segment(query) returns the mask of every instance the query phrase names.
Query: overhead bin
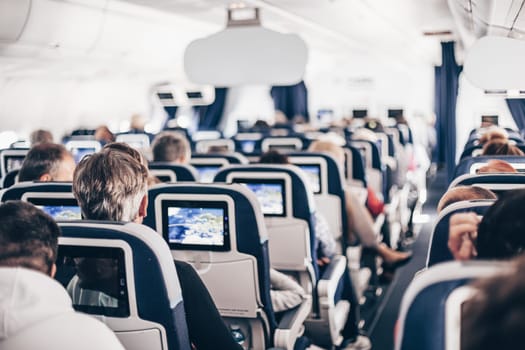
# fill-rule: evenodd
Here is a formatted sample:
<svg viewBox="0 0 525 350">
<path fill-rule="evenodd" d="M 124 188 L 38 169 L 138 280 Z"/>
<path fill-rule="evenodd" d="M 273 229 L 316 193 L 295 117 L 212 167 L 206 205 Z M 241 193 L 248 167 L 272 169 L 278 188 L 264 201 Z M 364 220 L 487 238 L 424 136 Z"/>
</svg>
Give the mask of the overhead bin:
<svg viewBox="0 0 525 350">
<path fill-rule="evenodd" d="M 0 0 L 0 42 L 14 42 L 18 39 L 22 32 L 25 24 L 29 15 L 31 4 L 31 0 Z"/>
<path fill-rule="evenodd" d="M 304 41 L 296 34 L 284 34 L 260 26 L 258 12 L 256 8 L 254 21 L 245 20 L 235 21 L 232 17 L 230 8 L 229 24 L 226 29 L 205 38 L 194 41 L 187 47 L 184 57 L 184 66 L 186 74 L 193 83 L 206 84 L 223 87 L 236 86 L 246 84 L 292 85 L 301 81 L 303 77 L 307 60 L 307 47 Z"/>
<path fill-rule="evenodd" d="M 488 93 L 506 95 L 510 97 L 516 97 L 525 94 L 525 67 L 523 64 L 523 57 L 525 57 L 525 41 L 505 37 L 487 36 L 475 42 L 473 46 L 469 49 L 464 65 L 464 72 L 468 80 L 474 85 Z"/>
</svg>

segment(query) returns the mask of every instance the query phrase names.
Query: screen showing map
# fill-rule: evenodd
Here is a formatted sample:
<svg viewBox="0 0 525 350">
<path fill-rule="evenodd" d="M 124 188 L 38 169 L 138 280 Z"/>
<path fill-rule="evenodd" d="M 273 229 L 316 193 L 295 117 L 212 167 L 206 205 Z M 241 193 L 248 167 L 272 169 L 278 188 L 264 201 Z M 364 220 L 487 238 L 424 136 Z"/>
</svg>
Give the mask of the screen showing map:
<svg viewBox="0 0 525 350">
<path fill-rule="evenodd" d="M 163 204 L 163 229 L 164 235 L 171 248 L 205 250 L 229 250 L 229 237 L 227 207 L 226 202 L 178 201 L 165 201 Z"/>
<path fill-rule="evenodd" d="M 261 206 L 263 214 L 267 216 L 285 216 L 284 187 L 284 181 L 277 179 L 273 180 L 267 179 L 263 180 L 247 179 L 234 179 L 233 182 L 245 184 L 252 192 L 254 192 Z"/>
<path fill-rule="evenodd" d="M 58 221 L 81 220 L 81 211 L 79 206 L 74 198 L 27 198 L 27 201 L 33 204 L 39 208 Z"/>
</svg>

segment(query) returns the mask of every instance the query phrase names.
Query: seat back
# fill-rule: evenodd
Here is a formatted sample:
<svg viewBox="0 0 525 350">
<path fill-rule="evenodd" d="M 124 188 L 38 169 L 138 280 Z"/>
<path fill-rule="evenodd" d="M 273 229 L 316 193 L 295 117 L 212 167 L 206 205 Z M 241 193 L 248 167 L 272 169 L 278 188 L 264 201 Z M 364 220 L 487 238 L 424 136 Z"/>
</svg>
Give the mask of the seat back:
<svg viewBox="0 0 525 350">
<path fill-rule="evenodd" d="M 361 154 L 364 155 L 367 180 L 368 185 L 377 193 L 383 194 L 385 201 L 388 198 L 386 186 L 386 170 L 382 164 L 379 149 L 377 145 L 374 142 L 361 140 L 350 140 L 349 145 L 356 147 L 361 150 Z"/>
<path fill-rule="evenodd" d="M 342 170 L 338 165 L 335 159 L 329 155 L 324 153 L 315 153 L 305 152 L 303 153 L 293 153 L 289 154 L 289 161 L 301 169 L 306 174 L 309 181 L 310 188 L 313 192 L 317 210 L 322 214 L 329 224 L 331 232 L 333 233 L 341 248 L 340 253 L 346 246 L 346 236 L 344 233 L 348 227 L 346 205 Z"/>
<path fill-rule="evenodd" d="M 194 182 L 198 180 L 199 175 L 195 168 L 189 165 L 179 164 L 174 164 L 166 162 L 150 162 L 148 166 L 150 173 L 158 178 L 163 182 L 177 182 L 181 181 L 190 182 Z"/>
<path fill-rule="evenodd" d="M 4 149 L 0 151 L 0 178 L 5 177 L 7 173 L 13 170 L 20 169 L 25 158 L 30 149 Z"/>
<path fill-rule="evenodd" d="M 429 267 L 441 262 L 453 260 L 453 257 L 448 248 L 449 226 L 450 217 L 455 213 L 468 212 L 474 212 L 482 217 L 486 211 L 496 200 L 473 200 L 471 201 L 463 201 L 454 203 L 444 208 L 436 220 L 432 233 L 428 250 L 426 266 Z"/>
<path fill-rule="evenodd" d="M 225 152 L 235 152 L 235 144 L 233 140 L 227 139 L 208 139 L 196 141 L 195 145 L 195 149 L 196 153 L 207 154 L 211 148 L 217 148 L 222 150 Z"/>
<path fill-rule="evenodd" d="M 422 272 L 415 277 L 404 294 L 399 312 L 398 323 L 395 345 L 395 350 L 460 350 L 461 338 L 461 304 L 473 295 L 474 289 L 466 286 L 471 280 L 488 277 L 501 272 L 508 268 L 508 264 L 491 261 L 471 261 L 469 262 L 449 262 L 437 265 Z"/>
<path fill-rule="evenodd" d="M 494 192 L 497 193 L 503 192 L 509 190 L 517 189 L 525 187 L 525 174 L 521 173 L 489 173 L 485 174 L 465 174 L 458 177 L 453 180 L 448 188 L 452 188 L 458 186 L 469 186 L 473 185 L 489 189 Z"/>
<path fill-rule="evenodd" d="M 231 153 L 227 154 L 193 154 L 189 164 L 194 167 L 199 174 L 199 182 L 208 183 L 212 182 L 215 175 L 219 170 L 221 168 L 230 164 L 248 164 L 248 160 L 242 154 L 236 153 Z"/>
<path fill-rule="evenodd" d="M 486 156 L 468 157 L 461 159 L 458 165 L 456 165 L 454 178 L 458 177 L 465 174 L 475 174 L 476 170 L 486 165 L 489 161 L 493 159 L 497 159 L 505 161 L 511 164 L 515 169 L 525 171 L 525 157 L 519 156 Z"/>
<path fill-rule="evenodd" d="M 367 187 L 367 183 L 365 169 L 365 160 L 359 148 L 348 145 L 344 146 L 345 158 L 345 177 L 349 185 L 354 186 L 358 186 Z"/>
<path fill-rule="evenodd" d="M 307 181 L 300 169 L 291 165 L 262 165 L 243 165 L 231 166 L 223 169 L 215 176 L 215 182 L 238 183 L 243 183 L 255 192 L 261 206 L 269 236 L 269 248 L 270 260 L 273 267 L 279 270 L 294 271 L 301 275 L 301 283 L 310 290 L 318 279 L 316 246 L 315 229 L 312 214 L 314 208 L 313 193 L 307 189 Z"/>
<path fill-rule="evenodd" d="M 159 235 L 146 226 L 130 223 L 77 221 L 59 223 L 62 233 L 59 242 L 56 279 L 66 287 L 76 309 L 93 315 L 100 319 L 113 330 L 125 348 L 129 350 L 150 349 L 190 350 L 190 346 L 181 291 L 176 271 L 168 246 Z M 101 279 L 100 271 L 107 271 L 105 279 Z"/>
<path fill-rule="evenodd" d="M 1 188 L 8 188 L 12 186 L 17 182 L 20 169 L 10 170 L 1 180 L 2 181 L 1 185 Z"/>
<path fill-rule="evenodd" d="M 254 195 L 247 189 L 240 185 L 212 184 L 162 184 L 149 189 L 148 215 L 144 223 L 157 231 L 168 243 L 174 258 L 188 262 L 196 269 L 209 291 L 219 311 L 228 323 L 240 325 L 244 334 L 251 335 L 246 341 L 250 348 L 264 348 L 269 346 L 271 337 L 276 326 L 270 296 L 269 265 L 266 230 L 263 217 Z M 228 281 L 233 282 L 232 275 L 237 282 L 234 289 Z"/>
<path fill-rule="evenodd" d="M 272 150 L 277 150 L 283 152 L 288 152 L 299 151 L 303 149 L 303 143 L 301 139 L 297 137 L 267 137 L 262 140 L 261 145 L 261 151 L 266 152 Z"/>
<path fill-rule="evenodd" d="M 116 142 L 121 142 L 125 143 L 134 148 L 140 150 L 144 150 L 150 148 L 150 136 L 145 133 L 124 133 L 116 135 Z"/>
<path fill-rule="evenodd" d="M 98 152 L 102 147 L 99 141 L 93 140 L 72 140 L 65 142 L 65 148 L 72 154 L 74 158 L 76 163 L 78 164 L 84 156 Z"/>
</svg>

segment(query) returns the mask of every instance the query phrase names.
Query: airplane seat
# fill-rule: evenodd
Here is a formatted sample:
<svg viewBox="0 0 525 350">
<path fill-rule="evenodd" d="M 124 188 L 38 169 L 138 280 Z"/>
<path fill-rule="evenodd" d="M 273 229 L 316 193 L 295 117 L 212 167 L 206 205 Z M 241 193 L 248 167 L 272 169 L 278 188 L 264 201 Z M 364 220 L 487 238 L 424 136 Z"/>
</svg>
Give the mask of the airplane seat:
<svg viewBox="0 0 525 350">
<path fill-rule="evenodd" d="M 249 164 L 248 159 L 242 154 L 234 151 L 226 153 L 209 153 L 203 154 L 197 153 L 192 155 L 190 163 L 194 161 L 207 160 L 212 160 L 223 159 L 229 164 Z"/>
<path fill-rule="evenodd" d="M 303 148 L 303 143 L 301 139 L 302 138 L 289 136 L 280 137 L 276 137 L 272 136 L 273 137 L 266 137 L 262 139 L 261 144 L 261 152 L 263 153 L 272 150 L 276 150 L 287 153 L 297 151 L 301 151 Z"/>
<path fill-rule="evenodd" d="M 215 176 L 215 182 L 242 183 L 255 192 L 261 206 L 268 232 L 270 262 L 273 268 L 299 277 L 299 281 L 305 290 L 313 294 L 313 311 L 305 322 L 307 335 L 315 344 L 331 346 L 340 344 L 343 339 L 340 333 L 346 322 L 350 305 L 347 300 L 339 300 L 336 294 L 338 286 L 342 283 L 346 269 L 347 261 L 343 255 L 334 255 L 326 274 L 320 277 L 317 262 L 313 193 L 307 189 L 307 182 L 299 168 L 292 165 L 279 165 L 257 164 L 259 165 L 231 166 L 223 169 Z"/>
<path fill-rule="evenodd" d="M 236 152 L 225 154 L 193 154 L 190 163 L 197 171 L 199 174 L 199 182 L 206 183 L 212 183 L 215 175 L 221 167 L 227 166 L 231 164 L 249 164 L 248 159 L 241 154 Z"/>
<path fill-rule="evenodd" d="M 353 190 L 348 188 L 344 182 L 344 178 L 342 171 L 333 157 L 325 153 L 300 152 L 288 154 L 290 163 L 300 168 L 307 176 L 310 181 L 310 189 L 313 190 L 316 207 L 319 212 L 324 216 L 337 243 L 339 253 L 346 256 L 353 280 L 355 286 L 359 286 L 358 291 L 358 295 L 363 295 L 363 293 L 368 287 L 371 274 L 361 269 L 361 249 L 349 249 L 346 234 L 348 226 L 345 194 L 345 188 L 353 193 L 350 195 L 359 195 Z M 362 194 L 367 195 L 366 190 Z M 334 210 L 334 208 L 339 208 L 339 210 Z"/>
<path fill-rule="evenodd" d="M 0 178 L 6 177 L 7 173 L 13 170 L 20 169 L 25 158 L 30 149 L 2 149 L 0 152 Z"/>
<path fill-rule="evenodd" d="M 245 133 L 239 133 L 232 137 L 235 144 L 235 151 L 240 153 L 248 157 L 253 156 L 258 156 L 261 152 L 261 145 L 263 134 L 259 132 L 247 132 Z"/>
<path fill-rule="evenodd" d="M 496 159 L 503 160 L 509 163 L 518 169 L 525 169 L 525 157 L 519 156 L 511 156 L 505 155 L 499 156 L 495 156 L 487 156 L 467 157 L 463 159 L 456 165 L 454 174 L 454 178 L 458 177 L 465 174 L 475 174 L 476 170 L 485 165 L 492 159 Z"/>
<path fill-rule="evenodd" d="M 146 226 L 133 223 L 124 223 L 92 221 L 59 222 L 62 233 L 59 242 L 56 279 L 67 289 L 73 300 L 73 305 L 76 310 L 90 314 L 104 322 L 116 335 L 127 350 L 153 349 L 164 350 L 191 350 L 186 322 L 182 294 L 174 264 L 168 246 L 159 235 Z M 89 277 L 92 270 L 98 271 L 96 277 L 100 277 L 99 270 L 109 271 L 105 281 Z M 83 269 L 82 274 L 77 273 Z M 89 286 L 84 288 L 80 285 Z"/>
<path fill-rule="evenodd" d="M 498 194 L 498 193 L 514 189 L 525 188 L 525 174 L 521 173 L 482 173 L 480 174 L 465 174 L 456 178 L 450 183 L 449 188 L 460 186 L 470 186 L 474 185 L 486 188 Z"/>
<path fill-rule="evenodd" d="M 145 132 L 131 131 L 127 132 L 116 134 L 115 142 L 122 142 L 127 144 L 136 149 L 140 150 L 144 150 L 148 149 L 153 138 L 153 135 Z"/>
<path fill-rule="evenodd" d="M 474 295 L 475 289 L 467 285 L 470 281 L 480 278 L 486 278 L 502 272 L 509 268 L 509 263 L 489 261 L 477 261 L 459 262 L 455 261 L 440 264 L 429 268 L 419 273 L 410 284 L 403 297 L 398 318 L 398 326 L 395 338 L 395 350 L 418 350 L 422 349 L 431 350 L 461 349 L 461 314 L 463 302 Z"/>
<path fill-rule="evenodd" d="M 208 154 L 211 149 L 218 149 L 222 150 L 226 152 L 235 152 L 235 144 L 233 140 L 229 139 L 215 139 L 211 140 L 200 140 L 195 142 L 195 153 L 200 154 Z"/>
<path fill-rule="evenodd" d="M 365 140 L 356 140 L 352 139 L 349 143 L 349 145 L 356 147 L 360 149 L 365 161 L 365 166 L 368 185 L 378 194 L 382 194 L 386 204 L 389 202 L 386 184 L 386 170 L 381 160 L 378 146 L 374 142 Z"/>
<path fill-rule="evenodd" d="M 18 176 L 20 169 L 16 169 L 8 172 L 1 180 L 1 188 L 5 189 L 10 187 L 14 185 L 14 184 L 18 182 Z"/>
<path fill-rule="evenodd" d="M 72 198 L 74 199 L 72 191 L 72 182 L 29 182 L 19 182 L 10 187 L 0 191 L 0 202 L 5 202 L 9 200 L 17 200 L 30 201 L 39 206 L 37 198 L 47 198 L 52 196 L 55 198 Z M 33 198 L 36 201 L 32 201 Z"/>
<path fill-rule="evenodd" d="M 441 262 L 453 260 L 453 257 L 448 248 L 449 228 L 449 224 L 450 218 L 453 214 L 463 212 L 474 212 L 481 217 L 496 200 L 472 200 L 470 201 L 462 201 L 454 203 L 444 208 L 436 220 L 431 236 L 427 255 L 426 266 L 429 267 Z"/>
<path fill-rule="evenodd" d="M 366 189 L 367 185 L 365 169 L 365 161 L 363 156 L 359 148 L 349 145 L 345 145 L 343 149 L 344 149 L 345 153 L 345 176 L 349 185 L 356 187 L 362 187 Z"/>
<path fill-rule="evenodd" d="M 196 169 L 190 165 L 180 164 L 174 164 L 167 162 L 150 162 L 148 166 L 150 174 L 159 178 L 163 182 L 173 182 L 178 181 L 193 182 L 197 181 L 199 175 Z"/>
<path fill-rule="evenodd" d="M 245 344 L 250 349 L 263 349 L 272 346 L 288 349 L 293 349 L 295 341 L 303 332 L 303 321 L 310 314 L 312 299 L 307 297 L 298 307 L 285 312 L 277 326 L 270 295 L 268 244 L 266 230 L 263 217 L 254 194 L 240 185 L 212 184 L 162 184 L 151 188 L 149 192 L 150 203 L 148 207 L 148 215 L 144 223 L 159 232 L 168 243 L 174 258 L 188 262 L 196 269 L 209 291 L 220 313 L 232 329 L 238 327 L 246 337 Z M 205 215 L 207 222 L 214 221 L 216 227 L 202 227 L 203 223 L 194 215 L 196 209 L 200 215 Z M 192 225 L 198 225 L 200 231 L 192 234 L 188 238 L 188 228 Z M 187 225 L 184 231 L 170 229 L 175 225 Z"/>
</svg>

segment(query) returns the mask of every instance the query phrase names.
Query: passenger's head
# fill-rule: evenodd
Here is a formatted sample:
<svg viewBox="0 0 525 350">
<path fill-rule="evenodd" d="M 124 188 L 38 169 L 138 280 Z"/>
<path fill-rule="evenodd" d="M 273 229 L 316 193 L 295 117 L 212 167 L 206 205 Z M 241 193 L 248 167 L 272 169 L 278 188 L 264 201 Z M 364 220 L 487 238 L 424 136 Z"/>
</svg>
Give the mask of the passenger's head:
<svg viewBox="0 0 525 350">
<path fill-rule="evenodd" d="M 475 172 L 480 174 L 487 173 L 516 173 L 518 172 L 512 165 L 505 161 L 497 159 L 493 159 L 488 161 L 486 165 L 478 169 L 478 170 Z"/>
<path fill-rule="evenodd" d="M 487 199 L 497 199 L 496 194 L 489 190 L 481 187 L 475 186 L 458 186 L 450 189 L 442 196 L 438 204 L 437 209 L 438 213 L 442 211 L 446 207 L 456 202 L 468 200 Z"/>
<path fill-rule="evenodd" d="M 94 135 L 95 139 L 103 144 L 106 144 L 114 141 L 115 140 L 115 136 L 114 135 L 106 125 L 103 125 L 98 127 L 95 131 Z"/>
<path fill-rule="evenodd" d="M 38 130 L 33 131 L 30 136 L 30 141 L 31 145 L 35 145 L 39 143 L 53 143 L 53 136 L 51 132 L 47 130 L 41 129 L 36 129 Z"/>
<path fill-rule="evenodd" d="M 340 146 L 333 142 L 328 140 L 318 140 L 311 143 L 307 151 L 316 152 L 327 153 L 334 157 L 342 167 L 343 163 L 344 165 L 345 157 L 344 150 Z"/>
<path fill-rule="evenodd" d="M 482 259 L 506 259 L 511 258 L 525 251 L 525 217 L 524 213 L 525 203 L 525 190 L 516 190 L 512 191 L 508 191 L 504 194 L 488 209 L 479 225 L 478 230 L 477 245 L 478 257 Z"/>
<path fill-rule="evenodd" d="M 525 155 L 517 146 L 511 145 L 508 141 L 494 140 L 485 144 L 483 148 L 482 155 L 510 155 L 521 156 Z"/>
<path fill-rule="evenodd" d="M 187 164 L 191 158 L 191 148 L 189 143 L 185 136 L 175 132 L 163 132 L 156 136 L 153 142 L 152 149 L 154 161 L 171 162 L 181 164 Z"/>
<path fill-rule="evenodd" d="M 130 129 L 138 131 L 144 131 L 146 123 L 146 120 L 142 115 L 138 114 L 133 114 L 130 121 Z"/>
<path fill-rule="evenodd" d="M 476 294 L 462 305 L 461 342 L 461 350 L 519 349 L 523 347 L 525 331 L 525 259 L 521 257 L 515 262 L 515 267 L 510 270 L 487 279 L 476 281 L 472 286 L 477 289 Z"/>
<path fill-rule="evenodd" d="M 74 173 L 73 192 L 80 206 L 85 219 L 134 222 L 141 223 L 146 214 L 147 204 L 147 186 L 148 172 L 146 167 L 138 160 L 124 152 L 110 148 L 106 148 L 97 153 L 85 157 L 78 165 Z"/>
<path fill-rule="evenodd" d="M 492 141 L 496 141 L 507 142 L 508 140 L 508 134 L 506 130 L 495 126 L 487 129 L 484 134 L 480 137 L 479 142 L 482 145 Z"/>
<path fill-rule="evenodd" d="M 289 160 L 287 155 L 281 153 L 275 150 L 271 150 L 262 154 L 259 159 L 259 163 L 266 164 L 289 164 Z"/>
<path fill-rule="evenodd" d="M 148 171 L 148 187 L 161 183 L 161 181 L 156 177 L 152 175 L 149 171 L 149 166 L 148 162 L 144 156 L 138 151 L 132 147 L 125 143 L 119 142 L 112 142 L 104 146 L 104 149 L 110 149 L 123 152 L 129 155 L 138 161 L 145 166 Z"/>
<path fill-rule="evenodd" d="M 72 181 L 75 167 L 75 161 L 71 154 L 62 145 L 50 143 L 40 143 L 31 148 L 25 158 L 19 173 L 19 181 Z"/>
<path fill-rule="evenodd" d="M 56 270 L 55 263 L 60 232 L 59 228 L 52 218 L 39 209 L 27 202 L 15 201 L 9 201 L 0 205 L 0 266 L 7 267 L 23 267 L 39 271 L 49 275 L 53 276 Z"/>
</svg>

